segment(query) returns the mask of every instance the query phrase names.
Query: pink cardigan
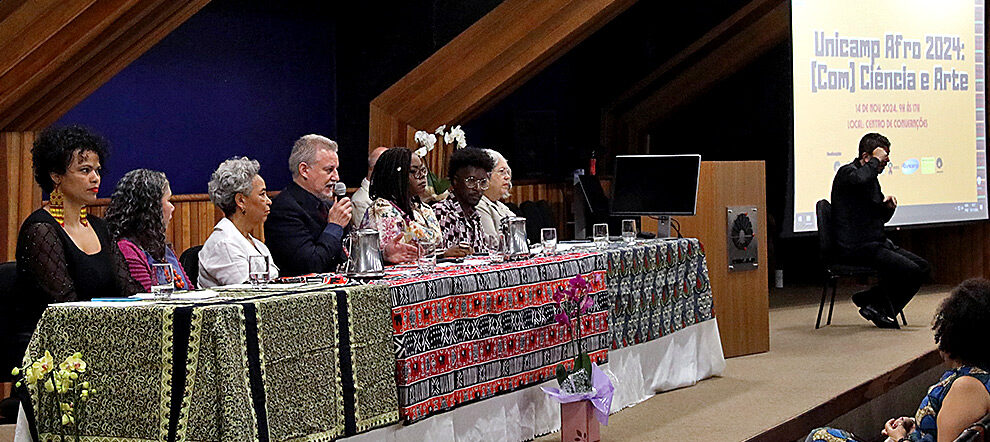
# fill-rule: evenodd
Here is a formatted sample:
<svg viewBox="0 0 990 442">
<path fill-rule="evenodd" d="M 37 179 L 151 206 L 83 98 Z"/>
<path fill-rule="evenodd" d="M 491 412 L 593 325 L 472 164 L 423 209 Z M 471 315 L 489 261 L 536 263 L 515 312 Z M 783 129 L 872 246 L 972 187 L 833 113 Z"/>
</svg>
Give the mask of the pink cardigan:
<svg viewBox="0 0 990 442">
<path fill-rule="evenodd" d="M 144 289 L 150 291 L 152 283 L 151 272 L 151 266 L 145 253 L 139 246 L 126 239 L 119 239 L 117 244 L 127 263 L 131 276 L 144 287 Z M 182 278 L 187 281 L 189 280 L 180 264 L 177 270 L 182 273 Z M 171 249 L 166 247 L 166 254 L 170 253 Z M 193 289 L 187 287 L 186 289 Z"/>
</svg>

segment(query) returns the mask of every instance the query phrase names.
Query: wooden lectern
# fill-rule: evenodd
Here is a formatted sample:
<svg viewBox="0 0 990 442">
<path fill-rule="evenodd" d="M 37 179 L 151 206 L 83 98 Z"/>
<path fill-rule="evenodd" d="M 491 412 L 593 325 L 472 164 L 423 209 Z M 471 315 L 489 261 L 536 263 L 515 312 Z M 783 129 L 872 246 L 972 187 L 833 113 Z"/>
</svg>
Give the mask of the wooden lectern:
<svg viewBox="0 0 990 442">
<path fill-rule="evenodd" d="M 699 238 L 705 248 L 714 303 L 714 308 L 725 357 L 731 357 L 769 351 L 768 279 L 765 168 L 763 161 L 701 162 L 696 216 L 673 216 L 679 223 L 682 236 Z M 728 268 L 727 206 L 751 205 L 758 209 L 752 217 L 757 221 L 756 238 L 758 253 L 758 267 L 752 270 L 730 272 Z M 643 216 L 641 229 L 645 232 L 656 231 L 657 220 Z"/>
</svg>

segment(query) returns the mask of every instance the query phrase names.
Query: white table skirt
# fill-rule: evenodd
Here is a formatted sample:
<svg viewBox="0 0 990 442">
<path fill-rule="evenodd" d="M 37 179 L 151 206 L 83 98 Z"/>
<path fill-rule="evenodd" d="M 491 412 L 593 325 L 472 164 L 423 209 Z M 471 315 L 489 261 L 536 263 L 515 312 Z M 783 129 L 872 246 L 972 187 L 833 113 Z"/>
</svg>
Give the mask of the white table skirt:
<svg viewBox="0 0 990 442">
<path fill-rule="evenodd" d="M 692 325 L 670 335 L 641 344 L 609 352 L 609 363 L 602 368 L 612 379 L 615 389 L 611 413 L 641 402 L 660 392 L 692 385 L 705 378 L 721 375 L 726 367 L 715 318 L 704 322 Z M 540 386 L 556 386 L 556 380 L 467 405 L 408 426 L 397 424 L 339 440 L 349 442 L 395 442 L 411 440 L 448 441 L 474 441 L 491 440 L 524 441 L 559 430 L 559 404 L 549 398 L 540 390 Z M 25 415 L 22 408 L 19 412 L 14 442 L 32 442 Z"/>
</svg>

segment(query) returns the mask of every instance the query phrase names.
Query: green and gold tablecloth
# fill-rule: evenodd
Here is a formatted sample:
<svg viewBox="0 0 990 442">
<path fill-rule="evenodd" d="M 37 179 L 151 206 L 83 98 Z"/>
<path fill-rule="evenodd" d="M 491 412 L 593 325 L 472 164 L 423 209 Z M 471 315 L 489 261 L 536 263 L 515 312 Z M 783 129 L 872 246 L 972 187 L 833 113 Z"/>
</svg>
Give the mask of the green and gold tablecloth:
<svg viewBox="0 0 990 442">
<path fill-rule="evenodd" d="M 389 311 L 391 300 L 386 287 L 369 285 L 344 287 L 309 285 L 291 289 L 275 287 L 262 291 L 224 291 L 221 298 L 197 302 L 55 305 L 46 310 L 29 345 L 26 360 L 36 358 L 49 349 L 58 361 L 74 351 L 82 351 L 88 364 L 90 384 L 97 390 L 88 405 L 81 430 L 86 440 L 124 441 L 129 440 L 209 441 L 224 440 L 330 440 L 399 421 Z M 46 440 L 56 431 L 54 418 L 45 413 L 35 427 Z M 30 415 L 39 417 L 36 394 Z"/>
</svg>

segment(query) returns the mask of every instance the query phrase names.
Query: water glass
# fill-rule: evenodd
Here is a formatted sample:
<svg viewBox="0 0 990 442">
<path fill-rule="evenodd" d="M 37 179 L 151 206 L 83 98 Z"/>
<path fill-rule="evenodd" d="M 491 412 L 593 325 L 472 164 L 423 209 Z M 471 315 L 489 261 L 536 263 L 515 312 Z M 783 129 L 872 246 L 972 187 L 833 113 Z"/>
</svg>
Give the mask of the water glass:
<svg viewBox="0 0 990 442">
<path fill-rule="evenodd" d="M 541 242 L 543 249 L 544 254 L 551 255 L 556 253 L 557 243 L 557 233 L 555 228 L 541 228 Z"/>
<path fill-rule="evenodd" d="M 608 227 L 608 223 L 593 224 L 593 239 L 596 246 L 601 249 L 606 248 L 608 245 L 609 238 Z"/>
<path fill-rule="evenodd" d="M 436 267 L 436 244 L 430 240 L 417 240 L 417 247 L 418 251 L 417 264 L 418 270 L 422 272 L 429 273 L 435 271 Z"/>
<path fill-rule="evenodd" d="M 500 263 L 505 261 L 506 248 L 505 235 L 499 232 L 495 237 L 492 245 L 489 251 L 489 262 L 494 263 Z"/>
<path fill-rule="evenodd" d="M 270 277 L 269 262 L 268 257 L 263 255 L 252 255 L 248 257 L 249 271 L 249 280 L 254 288 L 260 288 L 260 286 L 267 284 Z"/>
<path fill-rule="evenodd" d="M 622 220 L 622 233 L 621 231 L 622 240 L 627 243 L 631 243 L 635 241 L 636 235 L 636 224 L 635 220 L 631 219 Z"/>
<path fill-rule="evenodd" d="M 173 271 L 171 264 L 166 263 L 160 264 L 156 263 L 152 265 L 152 276 L 154 277 L 151 288 L 151 292 L 155 300 L 166 300 L 170 298 L 174 290 L 174 280 L 175 274 Z"/>
</svg>

